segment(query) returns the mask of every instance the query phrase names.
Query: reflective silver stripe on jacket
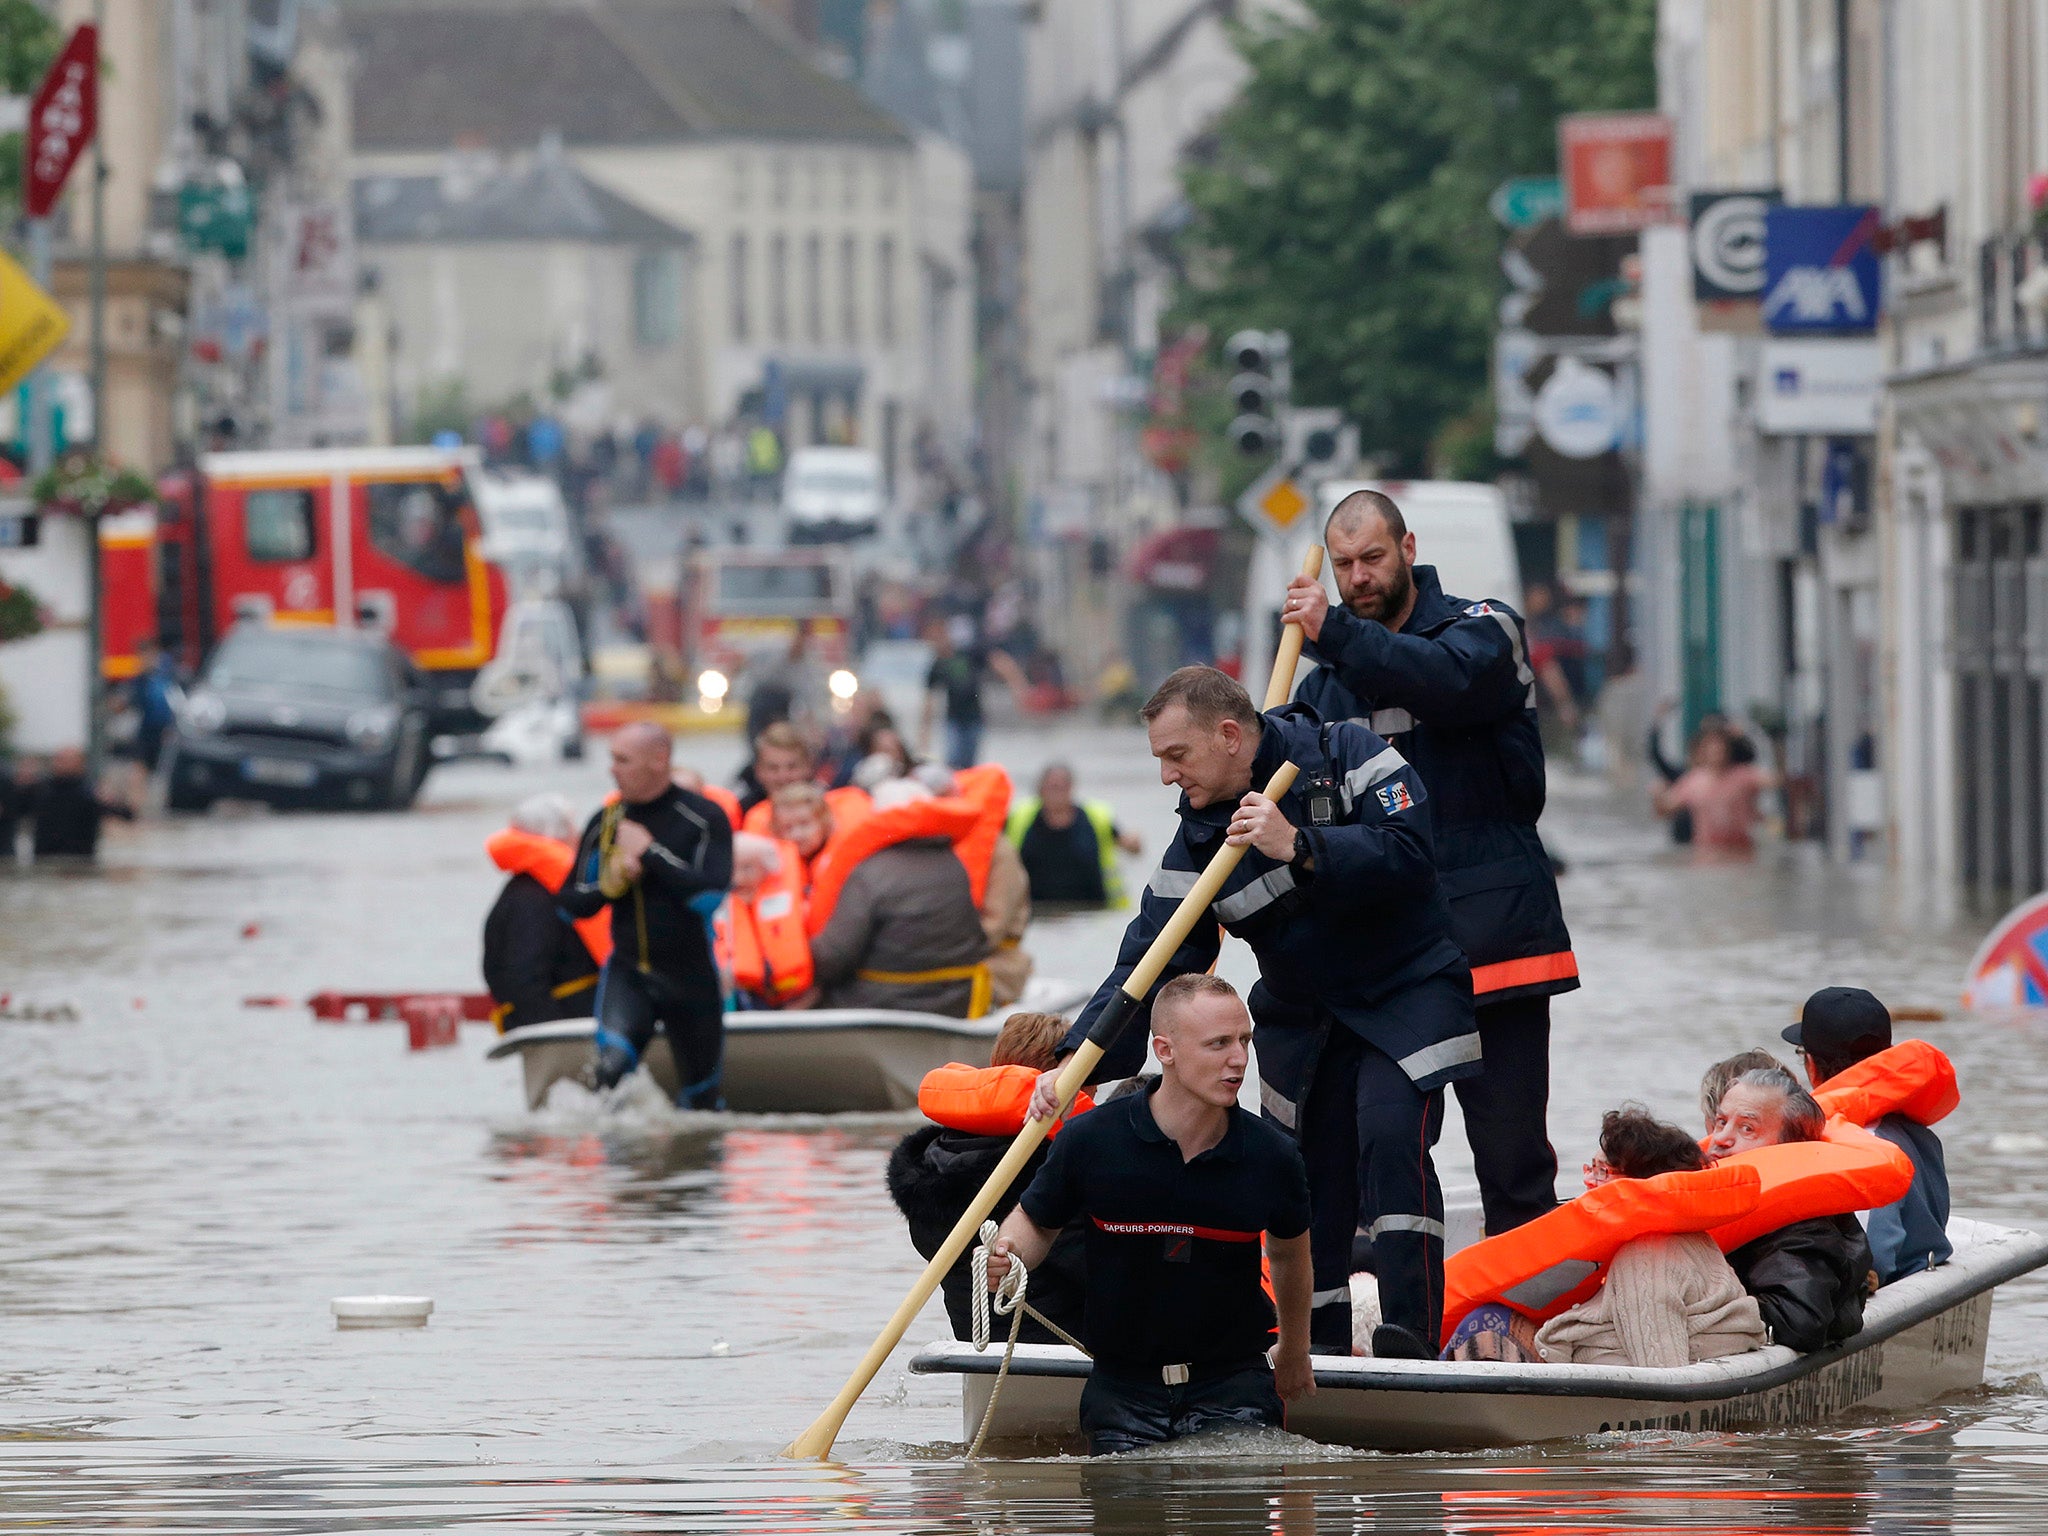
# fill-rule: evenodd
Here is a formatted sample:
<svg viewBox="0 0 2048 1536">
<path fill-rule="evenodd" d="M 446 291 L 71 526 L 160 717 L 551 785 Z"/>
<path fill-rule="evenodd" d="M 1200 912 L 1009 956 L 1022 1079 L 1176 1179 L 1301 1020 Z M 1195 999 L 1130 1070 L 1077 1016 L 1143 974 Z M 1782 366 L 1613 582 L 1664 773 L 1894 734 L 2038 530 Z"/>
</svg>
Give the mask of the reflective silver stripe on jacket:
<svg viewBox="0 0 2048 1536">
<path fill-rule="evenodd" d="M 1369 1239 L 1376 1238 L 1384 1232 L 1412 1232 L 1443 1239 L 1446 1235 L 1444 1223 L 1422 1216 L 1395 1214 L 1380 1217 L 1372 1223 L 1367 1233 Z"/>
<path fill-rule="evenodd" d="M 1153 872 L 1146 889 L 1152 894 L 1168 900 L 1179 900 L 1191 892 L 1199 878 L 1199 872 L 1168 869 L 1162 866 Z"/>
<path fill-rule="evenodd" d="M 1396 707 L 1376 708 L 1361 722 L 1376 734 L 1384 738 L 1412 731 L 1416 724 L 1415 717 L 1408 709 Z"/>
<path fill-rule="evenodd" d="M 1430 1046 L 1399 1059 L 1397 1063 L 1412 1081 L 1417 1081 L 1461 1064 L 1482 1060 L 1481 1036 L 1475 1031 Z"/>
<path fill-rule="evenodd" d="M 1290 1130 L 1297 1128 L 1298 1109 L 1295 1102 L 1287 1098 L 1262 1078 L 1259 1085 L 1261 1107 L 1276 1121 Z"/>
<path fill-rule="evenodd" d="M 1348 772 L 1342 781 L 1340 794 L 1344 810 L 1348 813 L 1354 803 L 1366 790 L 1401 771 L 1408 766 L 1406 759 L 1390 745 L 1369 760 Z"/>
<path fill-rule="evenodd" d="M 1508 634 L 1517 671 L 1517 680 L 1529 688 L 1528 703 L 1530 708 L 1536 705 L 1535 688 L 1535 674 L 1527 658 L 1520 626 L 1508 614 L 1494 608 L 1486 615 L 1499 623 Z"/>
<path fill-rule="evenodd" d="M 1548 1306 L 1573 1290 L 1598 1271 L 1598 1263 L 1580 1259 L 1565 1259 L 1501 1292 L 1502 1300 L 1533 1309 L 1540 1309 Z"/>
<path fill-rule="evenodd" d="M 1295 888 L 1296 882 L 1292 866 L 1284 865 L 1271 871 L 1232 894 L 1214 901 L 1212 909 L 1218 918 L 1227 923 L 1240 922 L 1253 916 Z"/>
<path fill-rule="evenodd" d="M 1312 1310 L 1338 1302 L 1348 1303 L 1350 1299 L 1350 1291 L 1348 1285 L 1312 1292 L 1310 1300 Z"/>
</svg>

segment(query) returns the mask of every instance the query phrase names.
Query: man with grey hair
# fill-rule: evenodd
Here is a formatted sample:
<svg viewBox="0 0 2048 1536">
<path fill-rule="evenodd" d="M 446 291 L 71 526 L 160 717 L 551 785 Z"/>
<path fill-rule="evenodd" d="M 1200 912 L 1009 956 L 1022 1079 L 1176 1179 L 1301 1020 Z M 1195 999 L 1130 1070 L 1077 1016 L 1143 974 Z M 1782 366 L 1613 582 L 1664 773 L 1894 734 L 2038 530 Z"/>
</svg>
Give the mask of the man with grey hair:
<svg viewBox="0 0 2048 1536">
<path fill-rule="evenodd" d="M 557 896 L 571 874 L 577 828 L 568 799 L 552 793 L 530 796 L 513 811 L 510 827 L 488 838 L 485 850 L 508 878 L 484 924 L 482 969 L 493 1004 L 493 1018 L 502 1031 L 591 1014 L 599 966 L 589 943 L 557 906 Z"/>
<path fill-rule="evenodd" d="M 1877 1287 L 1874 1263 L 1864 1231 L 1852 1211 L 1797 1221 L 1760 1236 L 1728 1253 L 1729 1263 L 1754 1298 L 1774 1342 L 1806 1353 L 1846 1339 L 1861 1330 L 1863 1298 Z M 1812 1096 L 1781 1066 L 1745 1071 L 1724 1091 L 1707 1148 L 1715 1162 L 1738 1160 L 1760 1148 L 1820 1140 L 1826 1116 Z"/>
<path fill-rule="evenodd" d="M 724 1004 L 712 945 L 711 920 L 733 878 L 733 831 L 727 815 L 710 800 L 671 781 L 672 737 L 652 722 L 633 722 L 614 733 L 609 750 L 619 799 L 591 819 L 578 847 L 572 880 L 561 894 L 561 907 L 573 917 L 591 917 L 609 907 L 613 949 L 598 988 L 598 1084 L 609 1088 L 634 1068 L 657 1026 L 663 1029 L 675 1060 L 681 1108 L 719 1109 Z"/>
</svg>

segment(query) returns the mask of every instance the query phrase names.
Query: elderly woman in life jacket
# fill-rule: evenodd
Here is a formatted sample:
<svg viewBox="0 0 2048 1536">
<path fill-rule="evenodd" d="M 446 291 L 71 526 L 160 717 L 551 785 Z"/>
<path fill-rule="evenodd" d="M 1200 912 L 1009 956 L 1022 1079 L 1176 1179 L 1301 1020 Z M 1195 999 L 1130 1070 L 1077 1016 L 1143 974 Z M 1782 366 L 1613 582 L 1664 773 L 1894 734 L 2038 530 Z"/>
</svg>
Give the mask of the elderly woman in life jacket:
<svg viewBox="0 0 2048 1536">
<path fill-rule="evenodd" d="M 1709 1236 L 1699 1233 L 1634 1237 L 1613 1255 L 1604 1284 L 1590 1299 L 1539 1325 L 1499 1303 L 1484 1304 L 1466 1316 L 1443 1353 L 1444 1359 L 1676 1367 L 1761 1347 L 1765 1332 L 1758 1308 Z M 1706 1168 L 1708 1156 L 1685 1130 L 1658 1121 L 1640 1106 L 1627 1105 L 1604 1115 L 1600 1136 L 1599 1177 L 1589 1174 L 1589 1186 L 1615 1178 L 1641 1178 Z"/>
<path fill-rule="evenodd" d="M 1852 1336 L 1862 1327 L 1864 1297 L 1877 1287 L 1873 1257 L 1862 1227 L 1853 1214 L 1797 1220 L 1729 1252 L 1728 1261 L 1757 1303 L 1774 1342 L 1806 1353 Z M 1756 1147 L 1821 1140 L 1826 1118 L 1819 1104 L 1788 1071 L 1775 1067 L 1749 1070 L 1730 1083 L 1722 1097 L 1706 1150 L 1716 1162 Z"/>
</svg>

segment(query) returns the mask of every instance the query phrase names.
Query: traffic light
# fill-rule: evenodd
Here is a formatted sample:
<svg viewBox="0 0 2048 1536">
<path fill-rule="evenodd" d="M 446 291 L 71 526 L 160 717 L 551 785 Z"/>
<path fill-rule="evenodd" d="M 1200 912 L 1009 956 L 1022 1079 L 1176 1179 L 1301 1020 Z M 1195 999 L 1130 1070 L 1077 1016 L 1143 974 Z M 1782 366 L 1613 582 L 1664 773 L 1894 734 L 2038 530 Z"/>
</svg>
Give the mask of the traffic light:
<svg viewBox="0 0 2048 1536">
<path fill-rule="evenodd" d="M 1287 410 L 1291 379 L 1288 361 L 1289 339 L 1286 333 L 1246 330 L 1233 334 L 1225 345 L 1225 357 L 1236 371 L 1228 386 L 1235 414 L 1226 431 L 1233 446 L 1248 457 L 1269 457 L 1281 446 L 1281 431 L 1277 424 Z"/>
</svg>

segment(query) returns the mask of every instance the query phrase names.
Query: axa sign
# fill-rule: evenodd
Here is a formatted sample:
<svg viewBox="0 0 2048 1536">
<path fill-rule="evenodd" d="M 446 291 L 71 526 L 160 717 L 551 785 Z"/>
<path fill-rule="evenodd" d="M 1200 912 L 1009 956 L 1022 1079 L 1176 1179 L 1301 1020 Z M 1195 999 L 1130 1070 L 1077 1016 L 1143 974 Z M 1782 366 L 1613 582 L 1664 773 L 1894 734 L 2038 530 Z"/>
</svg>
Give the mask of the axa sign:
<svg viewBox="0 0 2048 1536">
<path fill-rule="evenodd" d="M 1862 205 L 1800 206 L 1780 204 L 1765 209 L 1765 277 L 1761 312 L 1766 329 L 1775 334 L 1850 334 L 1871 332 L 1877 324 L 1881 299 L 1881 273 L 1877 244 L 1882 222 L 1877 208 Z"/>
</svg>

